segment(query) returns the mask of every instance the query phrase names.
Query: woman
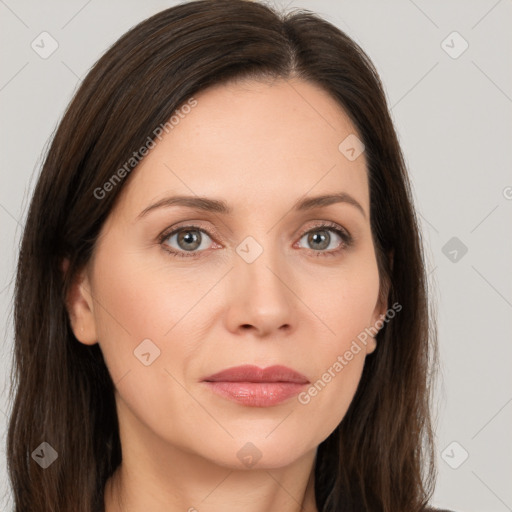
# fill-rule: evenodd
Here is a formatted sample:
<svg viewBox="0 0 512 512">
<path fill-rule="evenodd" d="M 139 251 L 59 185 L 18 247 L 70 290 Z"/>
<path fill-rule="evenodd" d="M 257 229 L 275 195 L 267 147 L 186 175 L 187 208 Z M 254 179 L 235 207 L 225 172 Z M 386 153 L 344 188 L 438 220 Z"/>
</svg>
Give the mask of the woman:
<svg viewBox="0 0 512 512">
<path fill-rule="evenodd" d="M 427 510 L 436 477 L 429 394 L 436 363 L 436 328 L 430 317 L 423 254 L 406 170 L 378 75 L 365 53 L 337 28 L 308 11 L 280 15 L 265 6 L 241 0 L 201 0 L 166 9 L 131 29 L 107 51 L 86 76 L 57 129 L 33 196 L 20 251 L 15 296 L 15 396 L 8 434 L 8 464 L 17 512 L 183 510 L 420 512 Z"/>
</svg>

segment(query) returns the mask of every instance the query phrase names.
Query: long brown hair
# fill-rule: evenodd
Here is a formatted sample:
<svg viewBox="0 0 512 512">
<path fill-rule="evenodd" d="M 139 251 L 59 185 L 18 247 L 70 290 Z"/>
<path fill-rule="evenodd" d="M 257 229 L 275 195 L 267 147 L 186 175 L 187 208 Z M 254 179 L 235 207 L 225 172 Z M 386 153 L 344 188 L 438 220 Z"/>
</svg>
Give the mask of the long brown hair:
<svg viewBox="0 0 512 512">
<path fill-rule="evenodd" d="M 428 302 L 427 278 L 421 240 L 406 168 L 379 77 L 369 58 L 354 41 L 336 27 L 306 9 L 281 14 L 259 3 L 240 0 L 201 0 L 180 4 L 148 18 L 123 35 L 94 65 L 71 101 L 49 147 L 31 203 L 19 253 L 14 302 L 15 341 L 12 386 L 13 401 L 7 440 L 8 469 L 17 512 L 103 511 L 104 484 L 120 463 L 122 457 L 112 382 L 98 344 L 89 347 L 77 341 L 70 326 L 65 300 L 74 275 L 90 260 L 101 228 L 130 175 L 125 163 L 149 140 L 156 140 L 156 130 L 196 93 L 210 86 L 242 78 L 267 79 L 297 77 L 319 85 L 338 101 L 357 128 L 366 149 L 370 195 L 370 218 L 382 289 L 387 282 L 388 304 L 399 303 L 403 308 L 377 335 L 377 350 L 367 358 L 358 390 L 341 424 L 319 445 L 315 462 L 315 494 L 319 512 L 351 511 L 416 512 L 424 510 L 432 494 L 436 475 L 431 411 L 431 386 L 437 363 L 437 334 Z M 32 453 L 45 441 L 57 451 L 58 459 L 44 470 L 37 463 Z M 99 198 L 98 192 L 123 165 L 126 173 Z M 62 261 L 69 258 L 69 267 L 63 272 Z"/>
</svg>

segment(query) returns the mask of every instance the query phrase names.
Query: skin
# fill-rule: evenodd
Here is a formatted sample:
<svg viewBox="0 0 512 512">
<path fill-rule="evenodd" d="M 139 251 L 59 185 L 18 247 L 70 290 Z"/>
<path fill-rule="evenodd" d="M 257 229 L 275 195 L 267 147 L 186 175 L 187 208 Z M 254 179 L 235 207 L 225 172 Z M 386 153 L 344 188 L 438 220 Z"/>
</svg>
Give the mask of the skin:
<svg viewBox="0 0 512 512">
<path fill-rule="evenodd" d="M 268 365 L 282 364 L 299 371 L 314 384 L 349 348 L 358 335 L 384 315 L 388 304 L 379 302 L 379 276 L 370 227 L 369 193 L 365 154 L 350 162 L 338 149 L 339 143 L 357 130 L 335 100 L 316 85 L 298 79 L 267 82 L 244 81 L 210 88 L 195 96 L 199 104 L 153 148 L 134 171 L 102 229 L 93 257 L 76 279 L 68 300 L 71 322 L 78 341 L 90 345 L 99 343 L 114 383 L 124 462 L 106 485 L 106 512 L 214 511 L 289 512 L 301 510 L 315 511 L 313 469 L 317 447 L 341 422 L 357 389 L 366 356 L 376 349 L 375 340 L 371 337 L 333 379 L 305 405 L 295 397 L 270 407 L 248 407 L 212 393 L 200 380 L 222 369 L 243 364 Z M 140 212 L 161 199 L 178 194 L 223 199 L 234 211 L 226 215 L 177 206 L 156 208 L 139 219 Z M 293 212 L 293 204 L 302 198 L 335 192 L 346 192 L 359 202 L 365 214 L 349 203 L 338 203 L 303 212 Z M 191 254 L 175 234 L 160 243 L 159 234 L 190 223 L 202 229 L 190 228 L 202 240 L 193 257 L 173 257 L 166 249 Z M 151 339 L 161 354 L 147 367 L 133 353 L 144 339 Z M 235 250 L 250 235 L 264 250 L 250 265 Z M 262 456 L 251 468 L 238 459 L 237 452 L 250 441 Z M 334 222 L 352 234 L 353 246 L 344 248 L 342 239 L 329 228 L 317 228 L 318 221 Z M 312 230 L 329 238 L 326 247 L 306 234 Z"/>
</svg>

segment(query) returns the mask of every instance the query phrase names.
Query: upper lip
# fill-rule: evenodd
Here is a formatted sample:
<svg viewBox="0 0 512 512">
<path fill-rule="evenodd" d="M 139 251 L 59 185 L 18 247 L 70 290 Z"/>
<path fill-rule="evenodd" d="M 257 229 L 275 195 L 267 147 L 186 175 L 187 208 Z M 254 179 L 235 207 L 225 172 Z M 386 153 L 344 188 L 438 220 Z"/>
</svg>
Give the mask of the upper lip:
<svg viewBox="0 0 512 512">
<path fill-rule="evenodd" d="M 216 382 L 222 381 L 227 382 L 279 382 L 304 383 L 309 383 L 308 379 L 303 375 L 293 369 L 280 365 L 276 365 L 265 368 L 260 368 L 253 365 L 244 365 L 226 369 L 202 379 L 205 381 Z"/>
</svg>

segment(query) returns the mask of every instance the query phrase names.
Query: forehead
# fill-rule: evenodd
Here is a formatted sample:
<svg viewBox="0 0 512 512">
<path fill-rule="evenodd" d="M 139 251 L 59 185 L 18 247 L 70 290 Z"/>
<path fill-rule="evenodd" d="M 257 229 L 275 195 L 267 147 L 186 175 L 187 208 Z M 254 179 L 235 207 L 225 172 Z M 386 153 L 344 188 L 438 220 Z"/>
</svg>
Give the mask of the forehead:
<svg viewBox="0 0 512 512">
<path fill-rule="evenodd" d="M 157 199 L 165 194 L 175 193 L 224 198 L 235 208 L 258 207 L 264 202 L 274 205 L 295 202 L 300 196 L 343 191 L 355 196 L 362 205 L 368 205 L 368 197 L 365 154 L 351 161 L 339 150 L 340 143 L 349 136 L 358 135 L 350 119 L 337 102 L 319 86 L 300 80 L 280 80 L 269 82 L 245 81 L 213 86 L 193 96 L 198 103 L 182 115 L 170 131 L 164 134 L 135 170 L 123 194 L 128 196 L 128 204 L 140 209 L 149 200 Z"/>
</svg>

